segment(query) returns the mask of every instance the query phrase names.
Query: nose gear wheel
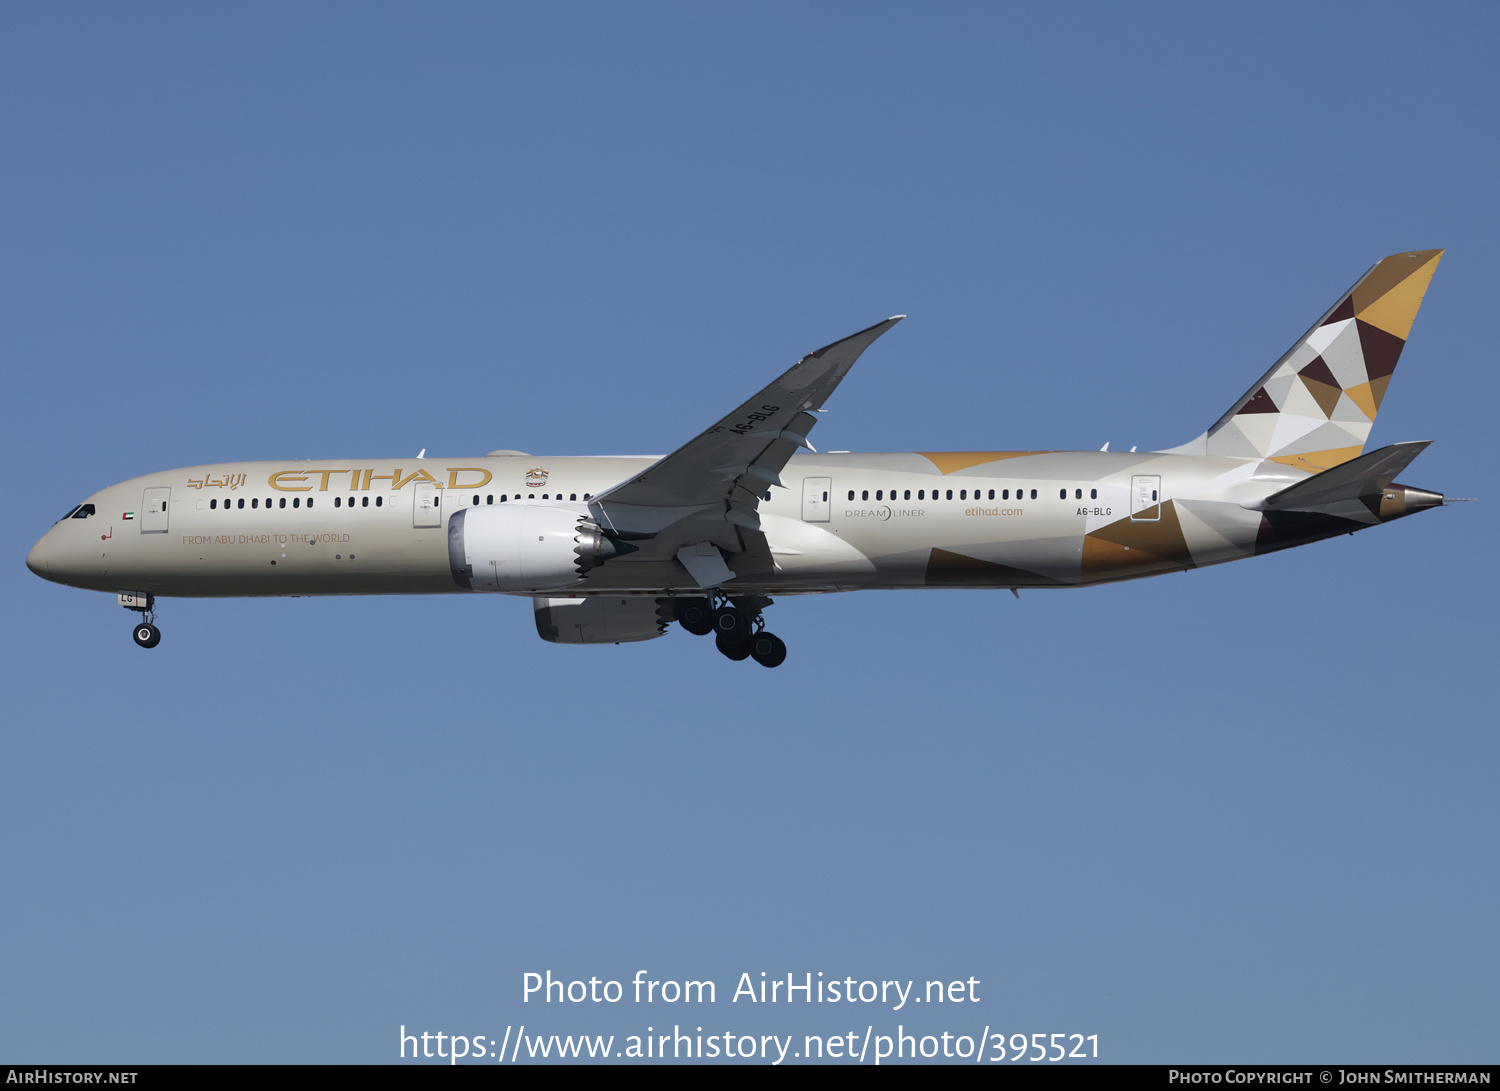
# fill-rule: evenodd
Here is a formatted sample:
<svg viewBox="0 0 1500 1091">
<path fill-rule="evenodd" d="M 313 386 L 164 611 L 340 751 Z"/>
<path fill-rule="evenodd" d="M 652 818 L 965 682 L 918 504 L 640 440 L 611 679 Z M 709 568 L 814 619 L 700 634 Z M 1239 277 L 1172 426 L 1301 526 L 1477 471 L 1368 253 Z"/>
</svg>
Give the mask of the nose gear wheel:
<svg viewBox="0 0 1500 1091">
<path fill-rule="evenodd" d="M 154 595 L 146 594 L 144 598 L 144 605 L 127 605 L 126 608 L 140 614 L 142 619 L 134 627 L 132 635 L 136 645 L 146 649 L 155 648 L 161 641 L 161 632 L 154 623 L 156 619 L 154 610 L 155 600 Z"/>
</svg>

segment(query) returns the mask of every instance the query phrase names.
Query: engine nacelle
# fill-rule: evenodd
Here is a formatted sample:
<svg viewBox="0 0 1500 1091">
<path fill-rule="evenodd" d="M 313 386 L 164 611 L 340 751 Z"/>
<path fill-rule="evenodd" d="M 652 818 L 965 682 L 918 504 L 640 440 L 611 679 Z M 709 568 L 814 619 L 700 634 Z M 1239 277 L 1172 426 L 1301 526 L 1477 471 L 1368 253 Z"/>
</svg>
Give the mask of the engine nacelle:
<svg viewBox="0 0 1500 1091">
<path fill-rule="evenodd" d="M 597 595 L 574 598 L 534 597 L 535 620 L 538 633 L 545 641 L 563 644 L 612 644 L 643 641 L 663 635 L 668 623 L 655 598 L 644 596 Z"/>
<path fill-rule="evenodd" d="M 587 571 L 613 556 L 633 551 L 637 548 L 608 537 L 590 520 L 586 511 L 525 501 L 490 506 L 461 508 L 448 521 L 448 550 L 452 577 L 461 588 L 483 592 L 528 592 L 567 588 L 579 584 Z"/>
</svg>

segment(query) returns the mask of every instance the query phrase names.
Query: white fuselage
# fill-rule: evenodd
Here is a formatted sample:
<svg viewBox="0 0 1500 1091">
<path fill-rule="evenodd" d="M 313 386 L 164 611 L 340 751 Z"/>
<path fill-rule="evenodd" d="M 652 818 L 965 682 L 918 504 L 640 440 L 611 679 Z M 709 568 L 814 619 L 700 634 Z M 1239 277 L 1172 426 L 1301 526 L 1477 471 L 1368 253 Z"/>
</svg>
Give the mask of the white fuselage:
<svg viewBox="0 0 1500 1091">
<path fill-rule="evenodd" d="M 809 593 L 870 588 L 1064 586 L 1128 578 L 1237 559 L 1265 549 L 1262 513 L 1245 506 L 1310 475 L 1270 461 L 1124 452 L 802 454 L 794 456 L 758 509 L 776 569 L 725 583 L 724 592 L 754 594 Z M 516 503 L 567 508 L 587 517 L 587 500 L 653 464 L 651 457 L 504 457 L 232 463 L 168 471 L 122 482 L 88 497 L 92 516 L 62 520 L 38 543 L 27 563 L 55 582 L 104 591 L 137 591 L 160 596 L 237 596 L 462 592 L 451 568 L 446 526 L 458 509 Z M 699 588 L 679 562 L 644 551 L 615 559 L 552 590 L 560 594 L 694 594 Z"/>
</svg>

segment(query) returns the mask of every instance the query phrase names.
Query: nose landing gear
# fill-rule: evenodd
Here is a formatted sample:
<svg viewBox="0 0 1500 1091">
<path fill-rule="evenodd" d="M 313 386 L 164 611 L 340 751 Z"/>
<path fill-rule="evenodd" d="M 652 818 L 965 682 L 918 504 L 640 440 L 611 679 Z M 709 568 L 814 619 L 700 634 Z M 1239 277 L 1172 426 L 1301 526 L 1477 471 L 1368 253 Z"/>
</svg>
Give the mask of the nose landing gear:
<svg viewBox="0 0 1500 1091">
<path fill-rule="evenodd" d="M 787 651 L 784 641 L 765 630 L 762 610 L 772 604 L 772 599 L 756 596 L 733 598 L 716 592 L 711 598 L 678 599 L 676 606 L 676 618 L 686 631 L 699 636 L 714 634 L 716 648 L 727 658 L 736 662 L 750 658 L 768 668 L 779 666 L 786 659 Z"/>
<path fill-rule="evenodd" d="M 138 646 L 148 649 L 156 647 L 160 643 L 161 637 L 160 630 L 155 626 L 154 596 L 148 593 L 123 592 L 118 594 L 117 599 L 120 605 L 141 615 L 141 620 L 133 629 L 133 639 Z"/>
</svg>

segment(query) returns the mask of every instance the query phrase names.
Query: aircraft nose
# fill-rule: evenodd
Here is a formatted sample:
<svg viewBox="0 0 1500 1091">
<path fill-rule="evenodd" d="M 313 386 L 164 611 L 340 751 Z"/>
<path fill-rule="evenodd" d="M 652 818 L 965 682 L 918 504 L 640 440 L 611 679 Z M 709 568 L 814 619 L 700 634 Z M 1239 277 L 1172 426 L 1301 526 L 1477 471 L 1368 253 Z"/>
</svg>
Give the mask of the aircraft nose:
<svg viewBox="0 0 1500 1091">
<path fill-rule="evenodd" d="M 46 535 L 31 548 L 26 559 L 27 567 L 35 574 L 45 579 L 50 579 L 50 574 L 46 554 Z"/>
</svg>

